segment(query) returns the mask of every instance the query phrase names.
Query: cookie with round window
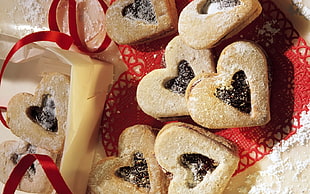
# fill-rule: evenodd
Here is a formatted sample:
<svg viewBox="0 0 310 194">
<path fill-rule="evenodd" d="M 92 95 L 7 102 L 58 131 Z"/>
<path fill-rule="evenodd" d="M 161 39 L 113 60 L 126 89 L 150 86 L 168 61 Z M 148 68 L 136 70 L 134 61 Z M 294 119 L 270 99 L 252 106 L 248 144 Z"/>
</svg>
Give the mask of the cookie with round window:
<svg viewBox="0 0 310 194">
<path fill-rule="evenodd" d="M 166 120 L 177 117 L 183 117 L 189 115 L 186 104 L 185 93 L 187 86 L 194 77 L 202 73 L 208 73 L 215 72 L 215 65 L 214 65 L 212 52 L 208 49 L 197 50 L 187 46 L 179 36 L 175 36 L 168 44 L 165 50 L 165 60 L 166 68 L 156 69 L 145 75 L 139 83 L 138 86 L 136 95 L 139 106 L 145 113 L 155 118 L 162 120 Z"/>
<path fill-rule="evenodd" d="M 53 73 L 44 73 L 40 82 L 35 90 L 34 94 L 27 93 L 25 92 L 17 94 L 10 99 L 7 109 L 7 122 L 13 134 L 35 146 L 40 147 L 53 152 L 62 152 L 65 139 L 65 133 L 67 126 L 67 122 L 68 104 L 70 88 L 70 80 L 69 76 L 57 72 Z"/>
<path fill-rule="evenodd" d="M 140 44 L 148 42 L 167 36 L 171 35 L 177 32 L 178 15 L 177 12 L 175 2 L 174 0 L 116 0 L 108 9 L 106 15 L 106 26 L 107 32 L 110 38 L 114 41 L 119 44 L 132 45 Z"/>
<path fill-rule="evenodd" d="M 222 40 L 230 37 L 236 34 L 249 24 L 260 15 L 262 8 L 258 0 L 194 0 L 183 9 L 179 17 L 178 29 L 180 35 L 187 45 L 197 49 L 210 48 L 215 46 Z"/>
<path fill-rule="evenodd" d="M 112 156 L 104 158 L 92 167 L 88 184 L 88 193 L 108 193 L 112 194 L 127 193 L 157 193 L 167 193 L 167 186 L 169 183 L 167 176 L 158 164 L 155 157 L 154 151 L 155 133 L 154 135 L 155 130 L 149 126 L 145 125 L 135 125 L 125 129 L 120 135 L 118 147 L 119 155 L 117 156 Z"/>
<path fill-rule="evenodd" d="M 212 74 L 201 74 L 193 79 L 189 84 L 186 93 L 187 106 L 191 117 L 196 123 L 207 128 L 219 129 L 224 128 L 246 127 L 266 125 L 270 120 L 270 88 L 268 66 L 265 53 L 256 43 L 245 41 L 239 41 L 231 44 L 224 48 L 219 57 L 217 64 L 217 72 Z"/>
<path fill-rule="evenodd" d="M 157 160 L 161 167 L 173 175 L 168 189 L 168 193 L 180 194 L 187 193 L 198 194 L 202 193 L 215 194 L 222 193 L 236 169 L 238 165 L 239 159 L 237 146 L 232 142 L 222 137 L 196 126 L 180 122 L 173 122 L 164 126 L 160 131 L 156 138 L 154 147 Z"/>
</svg>

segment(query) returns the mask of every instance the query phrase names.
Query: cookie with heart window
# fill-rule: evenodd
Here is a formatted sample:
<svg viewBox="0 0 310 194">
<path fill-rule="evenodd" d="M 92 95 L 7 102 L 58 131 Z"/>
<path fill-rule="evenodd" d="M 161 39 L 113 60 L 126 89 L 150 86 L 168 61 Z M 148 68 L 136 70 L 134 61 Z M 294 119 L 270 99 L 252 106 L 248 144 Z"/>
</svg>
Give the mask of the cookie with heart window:
<svg viewBox="0 0 310 194">
<path fill-rule="evenodd" d="M 185 92 L 188 84 L 195 76 L 201 73 L 210 73 L 215 71 L 215 68 L 211 51 L 207 49 L 197 50 L 187 46 L 179 36 L 177 36 L 170 41 L 165 50 L 165 59 L 166 67 L 161 69 L 157 69 L 144 76 L 138 85 L 137 92 L 137 101 L 141 109 L 147 114 L 158 119 L 167 119 L 177 117 L 186 116 L 189 114 L 187 109 L 185 97 Z"/>
<path fill-rule="evenodd" d="M 167 36 L 168 36 L 177 32 L 177 27 L 178 17 L 175 2 L 174 0 L 116 0 L 108 9 L 106 15 L 106 24 L 107 32 L 110 38 L 114 41 L 119 44 L 125 44 L 129 45 L 140 44 L 144 43 Z"/>
<path fill-rule="evenodd" d="M 156 158 L 161 167 L 173 175 L 168 188 L 168 193 L 191 193 L 195 194 L 206 193 L 215 194 L 222 193 L 238 165 L 239 159 L 237 146 L 234 143 L 227 140 L 208 131 L 196 126 L 180 122 L 174 122 L 164 126 L 157 135 L 154 147 Z"/>
<path fill-rule="evenodd" d="M 204 73 L 196 77 L 190 82 L 186 92 L 186 97 L 187 105 L 190 115 L 195 122 L 202 126 L 209 128 L 224 128 L 245 127 L 265 125 L 270 119 L 270 111 L 269 98 L 270 94 L 269 83 L 269 76 L 266 57 L 263 50 L 255 43 L 243 41 L 239 41 L 231 44 L 224 48 L 217 62 L 217 73 L 209 74 Z"/>
<path fill-rule="evenodd" d="M 258 0 L 195 0 L 188 4 L 182 11 L 179 17 L 178 27 L 180 36 L 184 39 L 185 43 L 194 48 L 198 49 L 209 48 L 213 47 L 222 40 L 230 37 L 236 34 L 258 17 L 262 10 L 262 8 Z"/>
<path fill-rule="evenodd" d="M 155 138 L 154 129 L 146 125 L 135 125 L 125 129 L 121 134 L 119 138 L 119 157 L 107 157 L 97 163 L 92 169 L 88 184 L 88 193 L 109 193 L 113 194 L 126 193 L 167 193 L 168 179 L 157 162 L 154 153 L 154 146 Z"/>
<path fill-rule="evenodd" d="M 32 145 L 24 141 L 20 140 L 8 140 L 0 143 L 0 164 L 1 168 L 0 173 L 0 180 L 2 183 L 6 183 L 12 171 L 20 160 L 23 157 L 28 154 L 41 154 L 50 156 L 57 163 L 57 154 L 51 152 L 41 148 Z M 18 190 L 26 192 L 35 193 L 51 193 L 53 189 L 51 184 L 46 176 L 44 171 L 38 161 L 35 161 L 28 169 L 17 187 Z"/>
<path fill-rule="evenodd" d="M 70 84 L 70 79 L 68 76 L 58 73 L 44 73 L 42 78 L 35 91 L 34 95 L 29 93 L 21 93 L 17 94 L 10 99 L 7 109 L 7 122 L 13 134 L 35 146 L 40 147 L 53 152 L 61 152 L 63 149 L 67 124 L 67 115 Z"/>
</svg>

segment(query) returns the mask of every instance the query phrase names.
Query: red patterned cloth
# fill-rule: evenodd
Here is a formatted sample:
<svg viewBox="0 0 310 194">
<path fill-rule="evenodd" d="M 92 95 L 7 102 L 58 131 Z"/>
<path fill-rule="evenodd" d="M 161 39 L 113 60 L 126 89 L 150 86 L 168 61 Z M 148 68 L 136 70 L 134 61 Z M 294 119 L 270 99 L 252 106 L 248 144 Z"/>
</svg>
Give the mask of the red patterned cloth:
<svg viewBox="0 0 310 194">
<path fill-rule="evenodd" d="M 271 83 L 271 120 L 266 126 L 243 128 L 235 128 L 218 130 L 213 132 L 226 138 L 236 143 L 239 147 L 240 161 L 236 174 L 253 165 L 271 151 L 273 146 L 282 140 L 288 138 L 293 134 L 301 127 L 300 121 L 300 115 L 302 111 L 308 111 L 307 106 L 310 102 L 310 48 L 294 28 L 292 24 L 285 16 L 275 5 L 271 0 L 260 0 L 263 9 L 262 14 L 252 23 L 239 33 L 233 37 L 224 41 L 219 45 L 212 49 L 213 53 L 217 58 L 224 47 L 233 42 L 239 40 L 250 40 L 260 45 L 265 51 L 268 57 L 270 67 Z M 161 128 L 165 123 L 156 120 L 142 112 L 139 108 L 136 99 L 136 92 L 137 86 L 142 77 L 154 69 L 163 68 L 164 64 L 163 58 L 165 46 L 174 37 L 172 36 L 155 42 L 136 47 L 132 47 L 125 45 L 120 45 L 119 49 L 122 55 L 124 61 L 128 67 L 127 71 L 120 75 L 119 79 L 114 84 L 107 98 L 101 125 L 102 137 L 102 142 L 108 156 L 117 154 L 117 146 L 118 138 L 123 129 L 135 124 L 147 124 L 153 127 Z M 179 12 L 187 5 L 190 0 L 176 0 L 177 5 Z M 184 122 L 192 122 L 190 119 Z"/>
</svg>

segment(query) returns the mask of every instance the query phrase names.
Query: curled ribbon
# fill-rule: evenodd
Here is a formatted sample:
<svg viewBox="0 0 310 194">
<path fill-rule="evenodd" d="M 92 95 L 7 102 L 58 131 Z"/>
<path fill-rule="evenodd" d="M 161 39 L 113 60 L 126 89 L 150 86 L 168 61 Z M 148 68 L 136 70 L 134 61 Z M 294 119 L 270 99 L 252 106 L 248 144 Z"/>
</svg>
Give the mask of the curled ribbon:
<svg viewBox="0 0 310 194">
<path fill-rule="evenodd" d="M 3 125 L 7 128 L 9 128 L 7 124 L 5 119 L 4 118 L 2 114 L 2 112 L 6 112 L 7 108 L 2 106 L 0 106 L 0 120 Z"/>
<path fill-rule="evenodd" d="M 72 193 L 68 187 L 62 177 L 57 167 L 54 162 L 49 156 L 43 155 L 36 155 L 32 154 L 24 157 L 17 165 L 14 169 L 5 185 L 3 193 L 8 194 L 14 193 L 22 177 L 26 171 L 30 166 L 36 159 L 40 162 L 47 176 L 55 189 L 58 193 Z M 39 41 L 47 41 L 54 42 L 61 48 L 67 50 L 70 48 L 73 43 L 72 38 L 66 34 L 54 31 L 43 31 L 34 33 L 28 35 L 16 42 L 6 57 L 1 69 L 0 74 L 0 87 L 1 85 L 1 81 L 6 68 L 8 63 L 15 53 L 22 47 L 28 44 Z M 0 106 L 0 120 L 5 127 L 9 128 L 3 115 L 2 112 L 6 111 L 6 107 Z"/>
<path fill-rule="evenodd" d="M 81 51 L 87 53 L 98 53 L 103 51 L 108 47 L 111 42 L 111 40 L 107 34 L 99 47 L 96 50 L 92 51 L 84 44 L 83 43 L 80 38 L 78 32 L 77 21 L 76 12 L 77 14 L 76 7 L 76 1 L 74 0 L 68 0 L 69 6 L 69 12 L 68 16 L 69 26 L 69 30 L 70 34 L 74 41 L 74 43 L 78 48 Z M 57 8 L 60 2 L 60 0 L 53 0 L 50 7 L 48 17 L 50 31 L 51 30 L 60 32 L 60 30 L 57 23 Z M 108 7 L 103 0 L 98 0 L 99 3 L 103 10 L 103 13 L 107 11 Z"/>
<path fill-rule="evenodd" d="M 72 193 L 69 188 L 66 184 L 59 171 L 53 160 L 48 156 L 47 155 L 35 154 L 28 154 L 23 157 L 15 167 L 10 175 L 10 176 L 7 181 L 3 190 L 3 194 L 14 194 L 15 191 L 22 178 L 26 172 L 28 168 L 32 165 L 35 160 L 38 160 L 44 171 L 50 181 L 56 192 L 57 193 L 70 194 Z"/>
<path fill-rule="evenodd" d="M 0 73 L 0 85 L 1 87 L 1 82 L 6 68 L 8 63 L 13 56 L 15 52 L 16 52 L 22 47 L 28 44 L 39 41 L 47 41 L 54 42 L 61 48 L 67 50 L 70 48 L 73 43 L 73 41 L 71 37 L 63 33 L 58 32 L 54 31 L 40 31 L 42 32 L 38 32 L 30 34 L 24 37 L 15 43 L 15 44 L 11 49 L 6 57 L 4 62 L 3 63 Z M 3 125 L 8 128 L 9 128 L 6 122 L 2 113 L 2 112 L 6 111 L 6 107 L 1 107 L 0 110 L 0 120 Z"/>
<path fill-rule="evenodd" d="M 10 51 L 6 57 L 1 69 L 0 74 L 0 87 L 2 78 L 8 63 L 15 53 L 22 47 L 28 44 L 39 41 L 46 41 L 55 42 L 59 47 L 63 49 L 68 50 L 71 46 L 74 43 L 80 51 L 87 53 L 98 53 L 104 51 L 108 47 L 112 40 L 106 35 L 101 45 L 94 51 L 90 51 L 87 46 L 84 45 L 79 36 L 78 31 L 76 15 L 76 0 L 69 0 L 69 13 L 68 17 L 69 21 L 69 28 L 70 36 L 60 32 L 57 22 L 57 8 L 61 0 L 53 0 L 50 7 L 48 20 L 49 22 L 49 26 L 51 31 L 42 31 L 33 33 L 28 35 L 17 41 Z M 57 193 L 66 193 L 70 194 L 72 193 L 66 184 L 53 160 L 48 156 L 44 155 L 32 154 L 28 154 L 20 160 L 20 161 L 13 170 L 9 178 L 6 183 L 4 188 L 3 193 L 8 194 L 14 193 L 17 187 L 26 171 L 32 164 L 35 160 L 39 161 L 47 176 Z M 0 106 L 0 121 L 5 127 L 9 128 L 5 119 L 2 112 L 6 112 L 6 107 Z M 107 5 L 102 0 L 98 0 L 104 12 L 108 9 Z"/>
</svg>

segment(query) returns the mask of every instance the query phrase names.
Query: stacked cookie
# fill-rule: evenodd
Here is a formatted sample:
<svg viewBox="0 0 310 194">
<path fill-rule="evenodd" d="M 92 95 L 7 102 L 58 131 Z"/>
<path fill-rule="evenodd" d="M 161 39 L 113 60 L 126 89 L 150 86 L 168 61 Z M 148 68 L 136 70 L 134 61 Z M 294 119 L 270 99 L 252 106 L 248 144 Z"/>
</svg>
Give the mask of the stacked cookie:
<svg viewBox="0 0 310 194">
<path fill-rule="evenodd" d="M 148 42 L 176 32 L 178 27 L 179 35 L 170 41 L 165 50 L 165 68 L 154 70 L 142 78 L 137 89 L 137 100 L 140 107 L 145 113 L 159 120 L 173 120 L 183 117 L 191 117 L 200 127 L 180 122 L 174 122 L 167 124 L 161 129 L 157 130 L 145 125 L 135 125 L 124 130 L 119 139 L 119 156 L 105 158 L 93 167 L 89 180 L 88 193 L 222 193 L 237 167 L 239 160 L 237 146 L 233 143 L 206 130 L 205 128 L 219 128 L 242 127 L 264 125 L 270 120 L 269 103 L 268 73 L 266 56 L 259 46 L 249 41 L 238 41 L 227 46 L 222 52 L 217 62 L 214 61 L 211 49 L 224 39 L 233 36 L 250 23 L 261 13 L 262 8 L 257 0 L 194 0 L 183 9 L 177 24 L 175 23 L 177 15 L 174 1 L 166 0 L 118 0 L 110 6 L 107 15 L 107 30 L 109 35 L 116 43 L 133 45 Z"/>
<path fill-rule="evenodd" d="M 108 9 L 106 15 L 106 24 L 107 32 L 109 36 L 112 40 L 118 44 L 134 45 L 149 42 L 166 36 L 171 35 L 177 32 L 177 22 L 178 18 L 177 13 L 175 2 L 174 0 L 162 0 L 158 1 L 154 0 L 116 0 Z"/>
<path fill-rule="evenodd" d="M 31 154 L 42 154 L 50 156 L 54 160 L 56 164 L 59 164 L 62 154 L 65 139 L 67 124 L 68 101 L 69 97 L 70 80 L 68 76 L 58 73 L 44 73 L 42 79 L 36 89 L 34 95 L 27 93 L 21 93 L 17 94 L 10 99 L 7 110 L 7 122 L 10 129 L 20 140 L 9 140 L 0 144 L 0 153 L 2 170 L 0 172 L 1 182 L 5 183 L 14 167 L 24 155 Z M 28 169 L 28 170 L 19 184 L 18 189 L 22 191 L 34 193 L 51 193 L 53 189 L 42 168 L 37 161 Z"/>
<path fill-rule="evenodd" d="M 119 141 L 119 157 L 107 157 L 98 162 L 92 169 L 88 185 L 88 193 L 158 193 L 212 193 L 217 194 L 223 191 L 237 167 L 239 159 L 237 148 L 232 142 L 196 126 L 179 122 L 176 122 L 165 125 L 156 136 L 158 130 L 146 125 L 138 125 L 132 126 L 124 130 L 120 136 Z"/>
<path fill-rule="evenodd" d="M 257 45 L 248 41 L 239 41 L 227 46 L 221 53 L 217 62 L 214 61 L 212 53 L 210 49 L 219 44 L 221 40 L 233 36 L 256 18 L 261 12 L 262 8 L 257 0 L 213 0 L 209 1 L 201 0 L 195 0 L 188 4 L 181 12 L 178 25 L 179 33 L 166 47 L 165 54 L 166 68 L 154 70 L 142 78 L 138 86 L 137 97 L 138 104 L 145 113 L 157 119 L 166 120 L 189 116 L 198 124 L 204 127 L 213 129 L 258 126 L 266 124 L 270 120 L 268 70 L 266 57 L 263 50 Z"/>
</svg>

